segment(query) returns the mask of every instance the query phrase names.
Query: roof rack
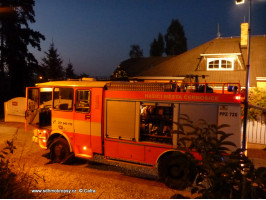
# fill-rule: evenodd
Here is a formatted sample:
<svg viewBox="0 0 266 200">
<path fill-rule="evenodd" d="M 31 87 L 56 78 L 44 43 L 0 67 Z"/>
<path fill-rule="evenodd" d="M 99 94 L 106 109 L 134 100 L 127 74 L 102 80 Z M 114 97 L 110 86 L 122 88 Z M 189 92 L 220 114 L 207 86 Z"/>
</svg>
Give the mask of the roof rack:
<svg viewBox="0 0 266 200">
<path fill-rule="evenodd" d="M 220 93 L 224 94 L 227 93 L 240 94 L 240 88 L 241 88 L 239 83 L 217 83 L 211 82 L 213 83 L 201 82 L 184 82 L 156 83 L 134 82 L 111 82 L 106 84 L 106 89 L 108 90 L 129 91 L 144 91 L 165 92 L 178 92 L 205 93 L 216 93 Z"/>
<path fill-rule="evenodd" d="M 169 83 L 153 83 L 135 82 L 134 83 L 128 82 L 112 82 L 106 84 L 106 89 L 109 90 L 113 90 L 130 91 L 149 91 L 166 92 L 170 92 L 172 88 L 172 85 Z"/>
</svg>

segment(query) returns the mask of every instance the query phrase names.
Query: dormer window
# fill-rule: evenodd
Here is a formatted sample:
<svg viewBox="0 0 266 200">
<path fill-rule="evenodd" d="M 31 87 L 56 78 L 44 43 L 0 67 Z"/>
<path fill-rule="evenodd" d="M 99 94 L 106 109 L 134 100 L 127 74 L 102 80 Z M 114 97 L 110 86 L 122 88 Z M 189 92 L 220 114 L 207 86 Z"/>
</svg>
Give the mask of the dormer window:
<svg viewBox="0 0 266 200">
<path fill-rule="evenodd" d="M 234 58 L 207 58 L 207 70 L 233 70 L 234 68 Z"/>
</svg>

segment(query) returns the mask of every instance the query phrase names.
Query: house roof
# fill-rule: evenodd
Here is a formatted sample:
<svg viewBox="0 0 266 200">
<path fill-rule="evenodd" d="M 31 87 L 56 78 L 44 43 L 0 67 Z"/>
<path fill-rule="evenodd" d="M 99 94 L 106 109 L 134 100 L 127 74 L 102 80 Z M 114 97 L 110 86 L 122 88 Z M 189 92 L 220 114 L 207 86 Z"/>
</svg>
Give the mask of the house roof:
<svg viewBox="0 0 266 200">
<path fill-rule="evenodd" d="M 246 77 L 245 68 L 246 70 L 247 56 L 247 48 L 240 48 L 240 37 L 233 37 L 231 38 L 216 38 L 197 47 L 176 56 L 166 57 L 159 57 L 137 58 L 131 59 L 124 61 L 119 66 L 128 73 L 129 77 L 152 76 L 150 77 L 167 76 L 184 76 L 189 74 L 200 75 L 207 75 L 205 80 L 209 82 L 239 82 L 243 86 L 245 85 Z M 266 77 L 266 36 L 252 36 L 251 42 L 250 73 L 250 86 L 256 86 L 256 77 Z M 226 54 L 233 54 L 237 56 L 237 60 L 240 66 L 233 71 L 206 71 L 206 61 L 205 57 L 217 55 L 216 56 L 228 55 Z M 205 64 L 205 68 L 201 67 Z"/>
<path fill-rule="evenodd" d="M 171 57 L 142 57 L 140 58 L 134 58 L 123 61 L 120 65 L 120 68 L 126 70 L 126 71 L 130 77 L 137 76 L 143 71 L 149 70 L 149 69 L 154 67 L 164 62 L 169 59 L 171 59 Z"/>
</svg>

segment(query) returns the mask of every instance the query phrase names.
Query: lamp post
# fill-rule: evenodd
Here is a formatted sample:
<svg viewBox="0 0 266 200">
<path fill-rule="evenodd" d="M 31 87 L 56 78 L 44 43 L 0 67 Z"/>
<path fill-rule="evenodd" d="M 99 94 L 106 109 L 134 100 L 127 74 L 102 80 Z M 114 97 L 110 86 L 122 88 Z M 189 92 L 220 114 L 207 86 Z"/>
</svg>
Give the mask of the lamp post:
<svg viewBox="0 0 266 200">
<path fill-rule="evenodd" d="M 243 134 L 242 149 L 246 150 L 246 145 L 247 133 L 246 135 L 247 129 L 247 122 L 248 106 L 248 102 L 249 86 L 249 82 L 250 64 L 250 53 L 251 35 L 251 0 L 249 0 L 249 15 L 248 22 L 249 26 L 248 27 L 248 59 L 246 67 L 246 88 L 244 104 L 244 115 L 243 130 Z M 236 5 L 243 4 L 245 3 L 245 0 L 236 0 Z"/>
</svg>

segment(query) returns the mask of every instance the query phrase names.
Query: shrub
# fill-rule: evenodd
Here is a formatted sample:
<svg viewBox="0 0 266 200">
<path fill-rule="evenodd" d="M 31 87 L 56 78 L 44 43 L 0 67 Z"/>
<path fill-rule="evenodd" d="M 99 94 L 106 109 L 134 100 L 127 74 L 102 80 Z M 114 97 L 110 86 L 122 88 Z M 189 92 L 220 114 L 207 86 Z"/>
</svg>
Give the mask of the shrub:
<svg viewBox="0 0 266 200">
<path fill-rule="evenodd" d="M 7 145 L 5 148 L 1 150 L 0 155 L 0 199 L 9 199 L 34 198 L 33 194 L 31 192 L 30 194 L 30 189 L 32 178 L 32 177 L 26 174 L 22 176 L 18 177 L 18 175 L 14 173 L 11 169 L 12 166 L 8 157 L 10 155 L 8 154 L 13 154 L 13 153 L 16 148 L 13 144 L 13 140 L 11 141 L 7 141 Z"/>
<path fill-rule="evenodd" d="M 198 175 L 191 190 L 192 194 L 198 193 L 200 198 L 210 198 L 215 199 L 226 198 L 262 198 L 266 196 L 266 184 L 265 179 L 266 170 L 261 168 L 256 170 L 251 160 L 246 157 L 241 149 L 238 149 L 230 154 L 228 146 L 232 147 L 236 145 L 228 140 L 232 133 L 225 133 L 222 129 L 229 126 L 225 125 L 218 126 L 216 125 L 208 125 L 205 120 L 200 120 L 196 123 L 193 123 L 187 116 L 183 116 L 182 119 L 185 123 L 179 125 L 179 134 L 183 135 L 180 141 L 180 146 L 185 148 L 187 152 L 196 151 L 201 155 L 202 160 L 198 161 Z"/>
<path fill-rule="evenodd" d="M 265 109 L 266 109 L 266 89 L 258 88 L 253 88 L 255 89 L 250 89 L 249 94 L 249 104 L 254 105 L 250 107 L 249 106 L 248 113 L 248 119 L 253 120 L 257 120 L 255 121 L 261 120 L 261 117 L 263 113 L 262 109 Z M 265 118 L 264 119 L 264 123 L 266 123 Z M 261 109 L 255 108 L 257 107 L 261 108 Z"/>
</svg>

